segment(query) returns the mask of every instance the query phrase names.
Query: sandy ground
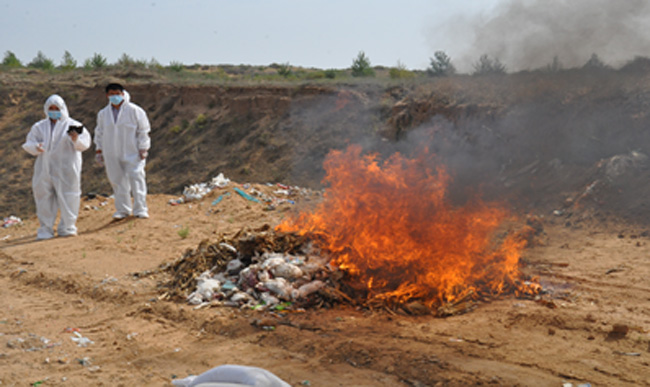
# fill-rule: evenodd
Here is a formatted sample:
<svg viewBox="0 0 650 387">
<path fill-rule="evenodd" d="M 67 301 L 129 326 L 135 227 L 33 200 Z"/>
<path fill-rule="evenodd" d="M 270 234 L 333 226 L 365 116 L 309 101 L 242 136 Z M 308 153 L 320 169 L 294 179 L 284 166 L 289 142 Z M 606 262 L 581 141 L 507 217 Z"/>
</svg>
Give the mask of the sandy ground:
<svg viewBox="0 0 650 387">
<path fill-rule="evenodd" d="M 157 284 L 165 275 L 133 276 L 178 258 L 186 249 L 196 247 L 201 240 L 248 227 L 277 224 L 293 206 L 287 203 L 272 211 L 264 211 L 262 206 L 232 194 L 213 207 L 214 193 L 201 201 L 172 207 L 167 203 L 171 196 L 150 196 L 151 218 L 111 222 L 112 202 L 101 208 L 98 198 L 81 204 L 99 208 L 80 211 L 79 236 L 35 242 L 36 219 L 26 219 L 24 225 L 0 230 L 0 384 L 5 386 L 55 385 L 78 386 L 170 386 L 172 379 L 200 373 L 222 364 L 244 364 L 266 368 L 292 385 L 331 386 L 459 386 L 488 384 L 510 386 L 561 386 L 564 382 L 602 386 L 650 385 L 650 259 L 650 240 L 645 229 L 622 224 L 567 226 L 562 218 L 546 218 L 544 242 L 525 251 L 526 273 L 538 275 L 551 303 L 507 297 L 481 304 L 471 313 L 445 318 L 404 316 L 346 308 L 312 310 L 274 319 L 276 330 L 264 330 L 252 323 L 266 316 L 259 312 L 224 308 L 193 310 L 193 306 L 158 300 Z M 84 348 L 74 343 L 75 331 L 93 341 Z M 188 226 L 190 235 L 183 239 L 177 231 Z"/>
</svg>

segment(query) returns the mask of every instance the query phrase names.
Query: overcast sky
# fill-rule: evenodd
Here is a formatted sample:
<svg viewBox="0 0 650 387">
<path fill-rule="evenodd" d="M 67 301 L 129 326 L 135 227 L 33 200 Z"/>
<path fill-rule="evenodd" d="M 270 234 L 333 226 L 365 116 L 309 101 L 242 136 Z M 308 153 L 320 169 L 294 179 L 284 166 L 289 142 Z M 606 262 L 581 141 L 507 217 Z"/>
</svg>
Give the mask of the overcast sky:
<svg viewBox="0 0 650 387">
<path fill-rule="evenodd" d="M 223 0 L 111 0 L 107 1 L 87 0 L 0 0 L 0 49 L 3 54 L 11 50 L 25 64 L 31 61 L 39 50 L 58 64 L 67 49 L 80 64 L 95 53 L 100 53 L 113 64 L 124 52 L 136 59 L 155 59 L 166 66 L 171 60 L 189 64 L 245 64 L 264 65 L 289 62 L 293 65 L 323 68 L 348 68 L 359 51 L 364 50 L 373 65 L 395 66 L 398 60 L 410 68 L 426 68 L 435 50 L 454 51 L 454 47 L 474 39 L 470 30 L 467 37 L 457 36 L 451 39 L 435 29 L 460 14 L 480 15 L 490 10 L 498 0 L 399 0 Z"/>
<path fill-rule="evenodd" d="M 497 57 L 511 70 L 534 68 L 550 63 L 556 54 L 564 64 L 572 67 L 584 64 L 594 52 L 608 63 L 619 64 L 637 55 L 650 56 L 650 0 L 305 0 L 17 0 L 0 0 L 0 54 L 12 50 L 25 65 L 30 62 L 39 50 L 58 64 L 67 49 L 80 64 L 95 53 L 100 53 L 113 64 L 124 52 L 135 59 L 155 59 L 164 66 L 174 61 L 186 64 L 239 64 L 268 65 L 272 63 L 288 63 L 298 66 L 324 68 L 348 68 L 359 51 L 364 51 L 374 65 L 395 66 L 399 61 L 411 69 L 425 69 L 436 50 L 445 51 L 461 71 L 468 71 L 482 53 Z"/>
</svg>

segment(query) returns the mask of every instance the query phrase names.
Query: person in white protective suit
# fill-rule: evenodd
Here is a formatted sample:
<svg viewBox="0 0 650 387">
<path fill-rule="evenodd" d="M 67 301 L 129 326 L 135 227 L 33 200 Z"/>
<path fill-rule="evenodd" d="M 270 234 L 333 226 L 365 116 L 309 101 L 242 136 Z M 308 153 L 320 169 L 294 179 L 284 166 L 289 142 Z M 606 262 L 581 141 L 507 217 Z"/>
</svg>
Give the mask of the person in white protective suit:
<svg viewBox="0 0 650 387">
<path fill-rule="evenodd" d="M 98 163 L 105 165 L 106 172 L 114 193 L 116 211 L 113 215 L 113 219 L 122 219 L 132 214 L 140 218 L 149 218 L 146 200 L 147 191 L 145 169 L 146 160 L 150 146 L 150 125 L 145 110 L 130 101 L 129 95 L 120 84 L 112 83 L 106 87 L 106 94 L 109 101 L 108 105 L 98 113 L 94 140 L 96 147 L 96 159 Z M 133 195 L 133 206 L 130 200 Z"/>
<path fill-rule="evenodd" d="M 91 137 L 87 129 L 79 122 L 69 117 L 68 109 L 63 98 L 56 94 L 49 97 L 46 101 L 44 107 L 46 118 L 33 125 L 27 137 L 23 147 L 27 152 L 36 157 L 32 185 L 37 214 L 40 224 L 37 234 L 37 239 L 48 239 L 54 237 L 54 225 L 58 211 L 60 210 L 60 219 L 57 230 L 58 236 L 72 236 L 77 234 L 76 222 L 79 210 L 81 193 L 81 179 L 82 159 L 81 152 L 89 148 L 91 141 Z"/>
</svg>

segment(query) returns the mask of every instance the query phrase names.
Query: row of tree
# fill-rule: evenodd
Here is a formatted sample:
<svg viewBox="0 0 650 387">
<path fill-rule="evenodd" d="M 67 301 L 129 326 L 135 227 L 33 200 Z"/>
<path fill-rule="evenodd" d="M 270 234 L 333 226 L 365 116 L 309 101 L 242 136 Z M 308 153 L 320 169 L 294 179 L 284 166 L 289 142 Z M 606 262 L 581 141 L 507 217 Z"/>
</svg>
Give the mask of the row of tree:
<svg viewBox="0 0 650 387">
<path fill-rule="evenodd" d="M 59 65 L 55 65 L 54 61 L 39 51 L 34 59 L 25 66 L 27 67 L 48 70 L 58 69 L 67 70 L 78 68 L 78 63 L 68 51 L 65 52 Z M 444 51 L 437 51 L 430 59 L 430 64 L 426 71 L 429 76 L 436 77 L 450 76 L 456 74 L 456 69 L 449 56 Z M 473 65 L 474 75 L 497 75 L 506 73 L 506 66 L 496 58 L 492 58 L 487 55 L 482 55 Z M 352 77 L 375 77 L 375 71 L 368 57 L 364 52 L 360 51 L 350 67 Z M 154 59 L 148 60 L 136 60 L 124 53 L 114 65 L 121 67 L 155 69 L 164 67 Z M 109 66 L 108 59 L 96 52 L 92 57 L 85 60 L 82 67 L 88 69 L 101 69 Z M 1 65 L 6 68 L 16 68 L 25 67 L 12 51 L 7 51 L 4 56 Z M 398 61 L 398 65 L 389 71 L 391 78 L 409 78 L 416 75 Z M 594 53 L 583 67 L 595 69 L 609 67 Z M 564 68 L 556 55 L 551 63 L 543 69 L 550 72 L 557 72 Z M 287 63 L 278 66 L 277 70 L 279 75 L 286 77 L 291 76 L 291 66 Z M 175 71 L 181 71 L 185 66 L 179 62 L 171 62 L 168 68 Z"/>
<path fill-rule="evenodd" d="M 430 64 L 426 71 L 429 76 L 436 77 L 442 77 L 456 74 L 456 69 L 452 62 L 450 57 L 443 51 L 437 51 L 430 59 Z M 500 62 L 498 58 L 492 58 L 484 53 L 473 65 L 473 75 L 498 75 L 506 73 L 506 66 Z M 353 76 L 359 77 L 370 76 L 374 76 L 374 72 L 369 59 L 362 50 L 353 61 L 351 68 Z M 584 65 L 583 69 L 605 69 L 609 67 L 594 53 Z M 392 78 L 402 78 L 407 77 L 409 72 L 404 65 L 398 61 L 397 66 L 391 69 L 390 74 Z M 552 62 L 541 69 L 548 72 L 557 72 L 565 69 L 556 55 Z"/>
<path fill-rule="evenodd" d="M 1 65 L 6 68 L 17 68 L 26 67 L 47 70 L 52 70 L 56 69 L 69 70 L 80 67 L 69 51 L 66 50 L 58 67 L 51 58 L 49 58 L 39 51 L 34 59 L 25 66 L 12 51 L 7 51 L 4 56 Z M 164 67 L 154 59 L 148 60 L 136 60 L 124 53 L 118 60 L 115 65 L 122 67 L 149 68 L 159 68 Z M 108 67 L 109 65 L 107 58 L 96 52 L 92 57 L 86 59 L 81 67 L 88 69 L 99 69 Z M 171 62 L 169 66 L 171 69 L 178 70 L 184 66 L 180 63 L 176 62 Z"/>
</svg>

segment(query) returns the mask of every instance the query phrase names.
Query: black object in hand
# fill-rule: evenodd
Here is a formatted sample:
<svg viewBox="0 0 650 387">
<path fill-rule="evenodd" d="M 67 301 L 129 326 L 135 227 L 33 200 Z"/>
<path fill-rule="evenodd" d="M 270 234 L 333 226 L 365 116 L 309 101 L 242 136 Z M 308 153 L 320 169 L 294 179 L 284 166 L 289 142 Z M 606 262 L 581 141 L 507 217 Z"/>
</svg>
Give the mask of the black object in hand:
<svg viewBox="0 0 650 387">
<path fill-rule="evenodd" d="M 75 131 L 79 134 L 82 134 L 83 130 L 83 126 L 81 125 L 76 126 L 74 125 L 70 125 L 68 129 L 68 133 L 72 133 L 70 132 Z"/>
</svg>

